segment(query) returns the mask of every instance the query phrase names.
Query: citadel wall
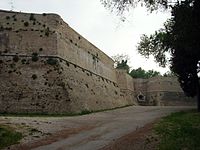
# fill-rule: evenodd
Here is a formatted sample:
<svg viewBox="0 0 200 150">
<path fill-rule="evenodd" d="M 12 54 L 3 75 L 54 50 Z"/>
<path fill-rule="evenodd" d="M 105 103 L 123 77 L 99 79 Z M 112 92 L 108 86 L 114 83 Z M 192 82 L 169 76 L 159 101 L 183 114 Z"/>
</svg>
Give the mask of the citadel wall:
<svg viewBox="0 0 200 150">
<path fill-rule="evenodd" d="M 93 110 L 108 109 L 133 104 L 131 101 L 127 101 L 121 93 L 120 89 L 117 84 L 116 73 L 113 64 L 113 60 L 106 55 L 69 27 L 58 15 L 50 14 L 44 14 L 42 15 L 1 11 L 0 26 L 1 30 L 0 35 L 0 55 L 0 77 L 1 81 L 0 92 L 0 103 L 1 107 L 0 112 L 38 113 L 58 113 L 79 112 L 87 110 Z"/>
<path fill-rule="evenodd" d="M 195 105 L 196 101 L 196 99 L 187 97 L 185 95 L 179 84 L 179 83 L 176 77 L 163 77 L 159 76 L 148 79 L 132 78 L 126 72 L 126 70 L 121 69 L 117 69 L 117 74 L 118 84 L 121 89 L 122 93 L 123 93 L 127 100 L 133 101 L 138 104 L 141 105 L 165 105 L 163 106 L 170 105 Z M 138 97 L 143 96 L 140 98 Z"/>
<path fill-rule="evenodd" d="M 32 14 L 4 11 L 0 11 L 0 100 L 0 112 L 23 113 L 66 113 L 107 109 L 129 105 L 180 105 L 185 104 L 185 97 L 176 80 L 169 78 L 153 78 L 148 80 L 140 79 L 134 79 L 123 70 L 114 68 L 114 64 L 113 60 L 67 25 L 57 14 Z M 146 99 L 142 103 L 138 101 L 138 94 L 144 95 Z M 184 103 L 179 100 L 183 99 Z"/>
<path fill-rule="evenodd" d="M 147 99 L 150 101 L 148 102 L 156 105 L 194 105 L 195 103 L 195 98 L 192 98 L 186 97 L 178 82 L 177 78 L 171 77 L 156 77 L 149 79 L 149 81 L 147 83 Z"/>
<path fill-rule="evenodd" d="M 60 40 L 58 42 L 58 52 L 60 56 L 61 56 L 65 59 L 69 60 L 74 63 L 82 67 L 92 71 L 95 73 L 100 75 L 114 82 L 116 82 L 116 77 L 113 60 L 106 55 L 96 47 L 93 45 L 80 35 L 78 34 L 72 29 L 63 21 L 62 21 L 60 26 L 59 27 L 58 32 L 59 32 L 58 36 Z"/>
<path fill-rule="evenodd" d="M 129 75 L 127 74 L 127 70 L 121 69 L 116 69 L 117 83 L 119 85 L 121 93 L 125 98 L 128 102 L 132 104 L 133 103 L 134 105 L 138 105 L 137 100 L 135 97 L 135 90 L 136 90 L 134 86 L 133 78 Z"/>
</svg>

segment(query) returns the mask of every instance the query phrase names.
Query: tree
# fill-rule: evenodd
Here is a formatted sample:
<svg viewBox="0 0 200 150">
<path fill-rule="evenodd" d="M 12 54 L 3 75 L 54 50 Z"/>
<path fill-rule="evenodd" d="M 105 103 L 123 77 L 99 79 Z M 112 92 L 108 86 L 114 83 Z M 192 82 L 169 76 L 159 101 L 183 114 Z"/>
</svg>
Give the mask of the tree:
<svg viewBox="0 0 200 150">
<path fill-rule="evenodd" d="M 129 74 L 134 78 L 141 78 L 146 79 L 157 76 L 160 76 L 160 73 L 156 71 L 152 70 L 144 71 L 146 70 L 144 70 L 140 67 L 137 69 L 133 69 Z"/>
<path fill-rule="evenodd" d="M 175 73 L 171 71 L 168 71 L 162 75 L 165 77 L 176 77 L 177 75 Z"/>
<path fill-rule="evenodd" d="M 127 60 L 122 60 L 119 64 L 118 62 L 116 68 L 119 69 L 123 69 L 127 71 L 127 73 L 129 73 L 129 69 L 130 69 L 129 65 L 127 64 Z"/>
<path fill-rule="evenodd" d="M 140 67 L 137 69 L 133 69 L 130 73 L 130 75 L 134 78 L 146 78 L 146 74 L 145 70 L 144 70 Z"/>
<path fill-rule="evenodd" d="M 147 74 L 147 78 L 153 78 L 151 77 L 161 76 L 160 72 L 152 70 L 149 70 L 145 73 Z"/>
<path fill-rule="evenodd" d="M 123 15 L 124 13 L 125 12 L 132 8 L 136 7 L 138 5 L 145 6 L 149 11 L 153 11 L 159 9 L 166 9 L 168 8 L 175 3 L 180 1 L 182 0 L 100 0 L 103 5 L 107 8 L 113 12 L 113 11 L 117 12 L 117 15 Z"/>
<path fill-rule="evenodd" d="M 150 55 L 153 55 L 156 61 L 162 66 L 166 64 L 166 57 L 165 53 L 167 52 L 171 54 L 171 58 L 169 61 L 171 66 L 171 70 L 177 75 L 181 86 L 187 96 L 191 96 L 192 97 L 197 96 L 198 100 L 198 111 L 200 111 L 200 90 L 199 79 L 198 74 L 200 70 L 200 40 L 199 36 L 200 30 L 200 2 L 196 0 L 186 0 L 176 4 L 172 9 L 172 18 L 165 24 L 165 28 L 160 30 L 154 34 L 149 37 L 145 35 L 142 37 L 138 47 L 138 52 L 143 55 L 147 57 Z"/>
<path fill-rule="evenodd" d="M 124 69 L 128 72 L 126 73 L 129 73 L 130 68 L 128 64 L 129 58 L 129 56 L 124 54 L 118 54 L 114 56 L 112 56 L 113 61 L 114 59 L 115 64 L 114 64 L 117 69 Z"/>
<path fill-rule="evenodd" d="M 14 8 L 14 4 L 13 0 L 10 0 L 9 2 L 10 8 L 11 6 L 11 11 L 13 11 L 15 7 Z"/>
<path fill-rule="evenodd" d="M 114 60 L 115 66 L 117 66 L 117 64 L 122 62 L 122 60 L 127 60 L 127 63 L 130 59 L 129 56 L 125 54 L 118 54 L 110 57 Z"/>
<path fill-rule="evenodd" d="M 160 30 L 154 34 L 149 37 L 144 35 L 141 39 L 142 41 L 139 43 L 138 50 L 141 54 L 147 57 L 150 55 L 153 55 L 155 59 L 161 66 L 165 66 L 167 62 L 171 64 L 171 69 L 178 77 L 180 84 L 186 95 L 191 96 L 197 95 L 198 103 L 198 111 L 200 111 L 200 86 L 198 74 L 200 70 L 200 40 L 199 36 L 200 32 L 200 0 L 101 0 L 107 8 L 109 8 L 113 11 L 115 8 L 119 14 L 123 14 L 125 11 L 139 3 L 144 4 L 150 11 L 155 10 L 159 8 L 168 8 L 170 5 L 172 17 L 166 24 L 164 29 Z M 167 51 L 170 55 L 171 53 L 171 58 L 167 61 L 166 55 Z"/>
<path fill-rule="evenodd" d="M 156 62 L 158 62 L 160 66 L 165 67 L 169 62 L 168 54 L 171 54 L 170 47 L 172 41 L 170 40 L 172 39 L 171 34 L 172 30 L 171 27 L 173 23 L 173 22 L 170 18 L 164 25 L 165 28 L 163 29 L 161 29 L 148 37 L 147 35 L 143 35 L 141 36 L 141 40 L 137 47 L 138 52 L 143 56 L 145 56 L 147 59 L 150 55 L 154 56 Z"/>
</svg>

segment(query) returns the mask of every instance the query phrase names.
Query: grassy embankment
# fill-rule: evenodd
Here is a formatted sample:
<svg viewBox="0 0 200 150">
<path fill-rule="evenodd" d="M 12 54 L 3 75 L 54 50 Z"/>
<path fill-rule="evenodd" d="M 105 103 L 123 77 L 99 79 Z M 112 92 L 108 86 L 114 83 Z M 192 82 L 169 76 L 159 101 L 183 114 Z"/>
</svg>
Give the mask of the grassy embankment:
<svg viewBox="0 0 200 150">
<path fill-rule="evenodd" d="M 22 134 L 18 132 L 14 131 L 14 129 L 10 127 L 4 125 L 0 125 L 0 149 L 4 148 L 11 145 L 16 144 L 18 143 L 21 138 L 22 140 Z"/>
<path fill-rule="evenodd" d="M 93 113 L 104 112 L 114 110 L 128 107 L 133 106 L 135 105 L 126 105 L 124 106 L 118 107 L 107 109 L 97 110 L 93 111 L 87 110 L 82 110 L 81 112 L 77 113 L 67 113 L 59 114 L 43 113 L 0 113 L 0 116 L 15 117 L 65 117 L 69 116 L 69 117 L 73 116 L 77 116 L 86 115 Z"/>
<path fill-rule="evenodd" d="M 155 133 L 159 136 L 160 141 L 159 148 L 161 150 L 200 150 L 200 114 L 195 111 L 191 111 L 187 112 L 182 112 L 174 113 L 168 116 L 163 118 L 160 122 L 155 125 L 154 129 Z"/>
</svg>

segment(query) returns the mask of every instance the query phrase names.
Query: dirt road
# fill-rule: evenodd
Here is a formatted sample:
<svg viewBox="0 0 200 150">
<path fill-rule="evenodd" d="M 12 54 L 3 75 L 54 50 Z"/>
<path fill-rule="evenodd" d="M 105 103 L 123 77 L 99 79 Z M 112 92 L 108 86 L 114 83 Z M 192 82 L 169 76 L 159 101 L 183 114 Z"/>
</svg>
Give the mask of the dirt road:
<svg viewBox="0 0 200 150">
<path fill-rule="evenodd" d="M 31 126 L 44 133 L 52 134 L 49 136 L 45 136 L 45 138 L 37 140 L 29 140 L 28 144 L 24 144 L 20 145 L 20 149 L 46 150 L 97 150 L 103 147 L 112 143 L 119 138 L 130 133 L 159 118 L 167 115 L 173 112 L 190 109 L 195 107 L 170 107 L 150 106 L 146 107 L 132 106 L 124 108 L 109 111 L 74 117 L 61 117 L 57 118 L 53 117 L 36 117 L 31 118 L 21 117 L 23 118 L 15 117 L 11 117 L 7 118 L 11 124 L 14 123 L 26 124 L 27 126 Z M 0 117 L 0 120 L 5 118 Z"/>
</svg>

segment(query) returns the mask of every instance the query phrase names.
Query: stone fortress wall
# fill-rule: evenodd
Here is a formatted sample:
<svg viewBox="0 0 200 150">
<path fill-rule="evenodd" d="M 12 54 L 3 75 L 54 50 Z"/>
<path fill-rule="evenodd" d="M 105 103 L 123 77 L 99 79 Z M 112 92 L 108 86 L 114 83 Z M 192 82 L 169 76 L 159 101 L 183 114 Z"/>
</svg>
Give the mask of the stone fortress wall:
<svg viewBox="0 0 200 150">
<path fill-rule="evenodd" d="M 195 105 L 195 98 L 190 98 L 185 96 L 183 91 L 180 86 L 178 81 L 177 78 L 173 77 L 159 77 L 161 76 L 151 78 L 149 79 L 144 79 L 136 78 L 138 79 L 133 78 L 125 72 L 127 71 L 125 70 L 119 70 L 118 68 L 117 73 L 118 84 L 121 89 L 121 91 L 125 91 L 125 96 L 129 99 L 133 99 L 140 105 L 159 105 L 163 106 L 172 105 L 170 106 L 177 105 Z M 140 94 L 144 98 L 142 99 L 139 98 Z"/>
<path fill-rule="evenodd" d="M 159 79 L 160 85 L 157 79 L 143 80 L 136 80 L 132 78 L 122 70 L 115 70 L 113 60 L 84 38 L 71 28 L 56 14 L 32 14 L 4 11 L 0 11 L 0 99 L 0 112 L 19 113 L 64 113 L 79 112 L 87 110 L 91 111 L 121 107 L 127 105 L 138 105 L 137 96 L 139 92 L 144 94 L 148 100 L 144 101 L 146 105 L 152 105 L 151 100 L 157 105 L 164 104 L 174 104 L 167 100 L 171 99 L 170 92 L 174 92 L 183 93 L 177 84 L 164 84 L 174 79 Z M 156 100 L 152 98 L 158 90 L 161 93 L 167 91 L 168 95 L 163 94 L 162 96 L 165 101 L 161 101 L 161 98 Z"/>
</svg>

